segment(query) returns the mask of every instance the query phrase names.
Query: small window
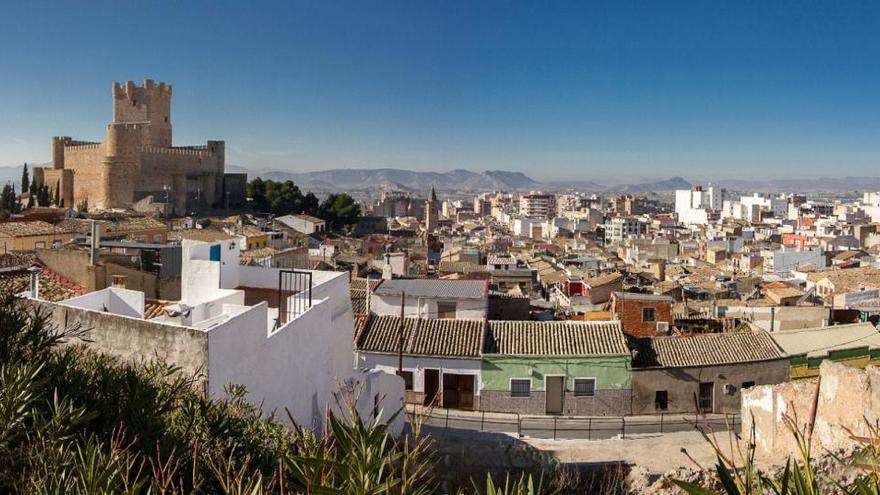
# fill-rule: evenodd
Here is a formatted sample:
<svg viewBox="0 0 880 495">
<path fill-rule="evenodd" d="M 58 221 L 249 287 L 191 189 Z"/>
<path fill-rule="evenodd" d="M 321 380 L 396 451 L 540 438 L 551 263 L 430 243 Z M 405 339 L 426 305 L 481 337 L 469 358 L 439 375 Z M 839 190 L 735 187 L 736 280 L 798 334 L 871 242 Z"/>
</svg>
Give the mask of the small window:
<svg viewBox="0 0 880 495">
<path fill-rule="evenodd" d="M 578 378 L 574 380 L 574 397 L 591 397 L 595 395 L 595 378 Z"/>
<path fill-rule="evenodd" d="M 45 242 L 43 241 L 36 241 L 35 243 L 35 247 L 38 248 L 45 248 Z"/>
<path fill-rule="evenodd" d="M 655 392 L 655 410 L 668 410 L 668 391 L 664 390 L 660 390 Z"/>
<path fill-rule="evenodd" d="M 751 388 L 755 386 L 755 382 L 753 381 L 747 381 L 742 383 L 741 388 L 743 390 Z"/>
<path fill-rule="evenodd" d="M 437 307 L 438 319 L 456 319 L 456 302 L 438 302 Z"/>
<path fill-rule="evenodd" d="M 511 397 L 530 397 L 531 380 L 529 379 L 511 379 Z"/>
<path fill-rule="evenodd" d="M 656 321 L 655 308 L 651 307 L 642 308 L 642 322 L 652 322 Z"/>
<path fill-rule="evenodd" d="M 158 244 L 162 243 L 162 235 L 160 234 L 155 234 L 154 237 L 154 243 Z"/>
<path fill-rule="evenodd" d="M 405 390 L 409 390 L 409 391 L 413 390 L 414 375 L 412 371 L 403 371 L 398 374 L 404 379 L 405 385 Z"/>
</svg>

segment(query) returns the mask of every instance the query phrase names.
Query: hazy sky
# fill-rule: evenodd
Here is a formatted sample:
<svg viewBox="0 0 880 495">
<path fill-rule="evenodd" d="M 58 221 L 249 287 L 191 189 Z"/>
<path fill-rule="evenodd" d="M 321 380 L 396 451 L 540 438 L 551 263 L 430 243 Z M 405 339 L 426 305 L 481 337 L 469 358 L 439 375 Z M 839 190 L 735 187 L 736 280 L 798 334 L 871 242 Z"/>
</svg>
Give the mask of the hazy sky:
<svg viewBox="0 0 880 495">
<path fill-rule="evenodd" d="M 172 121 L 176 144 L 199 144 L 210 138 L 227 140 L 227 163 L 301 171 L 351 167 L 392 167 L 442 171 L 455 168 L 518 170 L 540 179 L 638 179 L 680 175 L 690 179 L 806 175 L 880 175 L 880 2 L 740 1 L 552 2 L 414 1 L 291 2 L 105 1 L 50 3 L 0 0 L 0 165 L 48 161 L 52 134 L 99 140 L 111 115 L 111 81 L 152 78 L 174 84 Z"/>
</svg>

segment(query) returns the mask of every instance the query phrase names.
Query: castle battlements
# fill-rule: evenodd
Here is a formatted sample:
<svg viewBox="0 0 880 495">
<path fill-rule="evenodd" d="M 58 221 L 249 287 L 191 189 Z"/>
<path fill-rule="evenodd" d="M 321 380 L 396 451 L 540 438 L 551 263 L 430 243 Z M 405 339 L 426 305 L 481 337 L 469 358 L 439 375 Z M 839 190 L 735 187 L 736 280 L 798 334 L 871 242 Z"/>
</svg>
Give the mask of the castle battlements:
<svg viewBox="0 0 880 495">
<path fill-rule="evenodd" d="M 196 147 L 191 148 L 187 147 L 167 147 L 145 146 L 140 147 L 140 151 L 144 153 L 186 156 L 191 156 L 208 157 L 213 155 L 213 152 L 206 147 L 202 148 L 200 147 L 196 148 Z"/>
<path fill-rule="evenodd" d="M 236 186 L 232 193 L 225 182 L 225 142 L 211 139 L 204 144 L 188 146 L 172 146 L 171 85 L 147 79 L 140 86 L 131 81 L 123 83 L 114 82 L 112 86 L 113 120 L 107 125 L 103 142 L 75 140 L 68 136 L 57 136 L 52 138 L 52 167 L 40 168 L 34 182 L 60 188 L 60 200 L 69 205 L 87 204 L 90 209 L 124 208 L 140 198 L 163 190 L 164 186 L 171 185 L 173 193 L 164 195 L 170 203 L 169 211 L 183 212 L 223 205 L 230 195 L 241 204 L 244 196 L 243 187 Z M 200 191 L 195 198 L 187 191 Z"/>
<path fill-rule="evenodd" d="M 127 99 L 132 100 L 139 97 L 139 90 L 142 94 L 144 91 L 155 94 L 159 94 L 170 97 L 172 94 L 172 86 L 163 82 L 159 82 L 158 86 L 153 79 L 146 79 L 141 86 L 137 86 L 134 81 L 128 81 L 125 83 L 113 82 L 113 95 L 115 99 Z"/>
</svg>

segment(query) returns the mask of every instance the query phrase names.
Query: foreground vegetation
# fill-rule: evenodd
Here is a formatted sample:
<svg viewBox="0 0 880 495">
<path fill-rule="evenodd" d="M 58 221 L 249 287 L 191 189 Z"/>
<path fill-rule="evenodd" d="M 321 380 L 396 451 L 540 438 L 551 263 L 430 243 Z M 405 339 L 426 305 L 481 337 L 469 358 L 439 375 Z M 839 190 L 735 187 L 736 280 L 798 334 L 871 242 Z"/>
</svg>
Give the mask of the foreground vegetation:
<svg viewBox="0 0 880 495">
<path fill-rule="evenodd" d="M 201 494 L 320 493 L 375 494 L 384 493 L 416 494 L 433 492 L 430 469 L 432 459 L 427 440 L 392 442 L 384 424 L 355 417 L 350 421 L 330 414 L 323 436 L 303 427 L 290 428 L 274 418 L 261 418 L 258 410 L 244 401 L 244 389 L 231 387 L 227 401 L 208 400 L 196 392 L 195 377 L 186 377 L 172 367 L 158 363 L 130 366 L 75 346 L 61 346 L 78 332 L 57 333 L 44 316 L 24 308 L 8 297 L 0 303 L 0 493 L 73 494 Z"/>
</svg>

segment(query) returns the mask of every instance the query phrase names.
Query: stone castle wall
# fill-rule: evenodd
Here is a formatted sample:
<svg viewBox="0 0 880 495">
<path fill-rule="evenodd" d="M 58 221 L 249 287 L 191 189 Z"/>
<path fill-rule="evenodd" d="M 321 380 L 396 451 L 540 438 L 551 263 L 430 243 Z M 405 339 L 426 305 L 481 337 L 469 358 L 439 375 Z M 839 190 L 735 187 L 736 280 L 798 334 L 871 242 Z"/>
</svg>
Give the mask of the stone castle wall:
<svg viewBox="0 0 880 495">
<path fill-rule="evenodd" d="M 224 205 L 223 184 L 225 164 L 225 142 L 209 141 L 204 146 L 171 147 L 171 125 L 170 118 L 171 86 L 146 79 L 141 87 L 130 81 L 125 84 L 113 83 L 113 122 L 108 125 L 104 141 L 100 143 L 74 140 L 66 136 L 52 138 L 53 167 L 33 171 L 35 180 L 39 185 L 46 184 L 54 191 L 57 183 L 60 187 L 65 206 L 74 207 L 87 203 L 89 209 L 105 209 L 125 207 L 148 196 L 153 196 L 156 202 L 170 201 L 176 211 Z"/>
</svg>

